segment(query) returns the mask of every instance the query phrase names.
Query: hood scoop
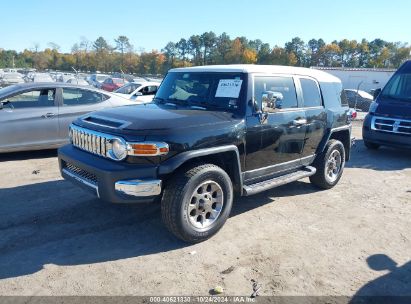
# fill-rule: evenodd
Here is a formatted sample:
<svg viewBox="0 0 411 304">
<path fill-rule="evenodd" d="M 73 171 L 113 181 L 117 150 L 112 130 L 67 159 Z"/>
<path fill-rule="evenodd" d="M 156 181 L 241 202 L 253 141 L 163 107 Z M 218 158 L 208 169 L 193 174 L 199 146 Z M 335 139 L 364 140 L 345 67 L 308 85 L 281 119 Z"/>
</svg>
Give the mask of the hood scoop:
<svg viewBox="0 0 411 304">
<path fill-rule="evenodd" d="M 118 129 L 122 129 L 130 125 L 132 123 L 125 121 L 96 115 L 89 115 L 82 119 L 85 122 L 104 127 Z"/>
</svg>

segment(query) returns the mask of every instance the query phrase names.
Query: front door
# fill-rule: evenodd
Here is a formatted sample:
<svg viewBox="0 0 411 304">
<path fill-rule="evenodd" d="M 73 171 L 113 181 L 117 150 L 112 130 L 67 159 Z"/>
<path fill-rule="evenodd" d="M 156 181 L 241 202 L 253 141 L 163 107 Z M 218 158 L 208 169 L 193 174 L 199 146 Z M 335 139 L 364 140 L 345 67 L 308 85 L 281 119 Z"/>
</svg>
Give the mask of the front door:
<svg viewBox="0 0 411 304">
<path fill-rule="evenodd" d="M 267 76 L 254 76 L 254 99 L 257 103 L 264 113 L 247 118 L 247 141 L 246 172 L 244 177 L 246 181 L 268 176 L 297 168 L 301 166 L 300 160 L 304 148 L 306 128 L 306 117 L 304 109 L 300 105 L 297 96 L 297 92 L 293 76 Z M 268 105 L 266 100 L 267 96 L 274 96 L 272 100 Z"/>
<path fill-rule="evenodd" d="M 5 104 L 3 109 L 0 110 L 0 123 L 2 127 L 0 129 L 0 149 L 6 151 L 30 149 L 53 147 L 58 143 L 58 108 L 55 102 L 56 89 L 42 89 L 28 91 L 12 96 L 7 97 L 2 100 Z"/>
</svg>

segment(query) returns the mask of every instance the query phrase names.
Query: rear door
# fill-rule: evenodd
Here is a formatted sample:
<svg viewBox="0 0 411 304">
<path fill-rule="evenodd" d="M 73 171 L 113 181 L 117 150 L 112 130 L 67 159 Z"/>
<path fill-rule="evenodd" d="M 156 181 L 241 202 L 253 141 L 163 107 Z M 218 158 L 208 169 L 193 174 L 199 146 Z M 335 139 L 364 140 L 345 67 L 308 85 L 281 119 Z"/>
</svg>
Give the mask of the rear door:
<svg viewBox="0 0 411 304">
<path fill-rule="evenodd" d="M 297 88 L 300 92 L 299 97 L 300 95 L 302 107 L 305 112 L 306 121 L 307 121 L 306 127 L 305 142 L 304 148 L 302 154 L 302 160 L 306 162 L 306 164 L 311 162 L 321 141 L 324 136 L 327 123 L 327 114 L 325 109 L 319 84 L 315 79 L 308 77 L 302 76 L 296 79 Z"/>
<path fill-rule="evenodd" d="M 60 140 L 67 141 L 68 139 L 68 128 L 72 121 L 78 117 L 89 112 L 90 112 L 112 106 L 109 100 L 109 96 L 95 91 L 85 89 L 81 89 L 72 87 L 68 87 L 66 88 L 62 88 L 61 100 L 59 102 L 58 116 L 59 132 L 59 136 Z"/>
<path fill-rule="evenodd" d="M 25 91 L 16 95 L 5 97 L 1 102 L 10 101 L 0 112 L 0 149 L 4 151 L 7 150 L 18 150 L 52 147 L 58 143 L 58 109 L 56 99 L 56 89 L 42 89 L 38 90 Z"/>
</svg>

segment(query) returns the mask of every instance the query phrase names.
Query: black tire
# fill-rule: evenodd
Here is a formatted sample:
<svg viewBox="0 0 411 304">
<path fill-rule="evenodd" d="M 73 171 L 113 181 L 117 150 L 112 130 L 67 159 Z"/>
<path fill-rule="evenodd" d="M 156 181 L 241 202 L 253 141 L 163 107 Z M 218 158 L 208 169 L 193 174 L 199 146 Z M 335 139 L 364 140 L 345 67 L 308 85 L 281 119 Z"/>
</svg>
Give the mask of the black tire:
<svg viewBox="0 0 411 304">
<path fill-rule="evenodd" d="M 318 187 L 322 189 L 329 189 L 333 187 L 337 184 L 341 177 L 344 169 L 345 163 L 345 149 L 343 144 L 339 140 L 331 139 L 327 144 L 323 152 L 317 156 L 316 160 L 314 161 L 313 165 L 317 170 L 315 174 L 310 177 L 311 183 Z M 338 171 L 338 173 L 334 174 L 332 179 L 327 175 L 329 164 L 328 162 L 330 158 L 334 151 L 338 151 L 341 161 Z"/>
<path fill-rule="evenodd" d="M 233 188 L 231 180 L 227 173 L 218 166 L 211 164 L 199 164 L 184 168 L 175 173 L 170 179 L 164 190 L 161 206 L 162 219 L 168 230 L 178 238 L 186 242 L 193 243 L 197 243 L 205 240 L 211 237 L 219 231 L 229 216 L 232 207 L 233 197 Z M 206 215 L 210 216 L 210 213 L 204 214 L 204 206 L 202 211 L 196 209 L 193 216 L 189 211 L 193 199 L 195 200 L 192 195 L 197 195 L 199 187 L 203 184 L 209 182 L 219 185 L 218 191 L 222 193 L 222 204 L 219 215 L 215 217 L 214 222 L 205 228 L 194 227 L 191 221 L 196 218 L 206 219 Z M 214 206 L 212 198 L 216 192 L 209 196 L 209 203 Z"/>
<path fill-rule="evenodd" d="M 380 145 L 375 143 L 370 142 L 366 140 L 364 140 L 364 144 L 367 149 L 376 150 L 380 147 Z"/>
</svg>

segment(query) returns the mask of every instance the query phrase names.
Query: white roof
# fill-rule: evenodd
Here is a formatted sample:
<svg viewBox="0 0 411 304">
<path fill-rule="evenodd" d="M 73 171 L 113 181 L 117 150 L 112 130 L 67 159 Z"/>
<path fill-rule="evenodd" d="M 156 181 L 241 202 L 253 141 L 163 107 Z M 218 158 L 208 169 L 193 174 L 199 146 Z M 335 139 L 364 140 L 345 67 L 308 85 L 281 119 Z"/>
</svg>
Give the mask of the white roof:
<svg viewBox="0 0 411 304">
<path fill-rule="evenodd" d="M 180 68 L 171 69 L 170 72 L 229 72 L 252 73 L 279 74 L 288 74 L 305 76 L 309 76 L 315 79 L 320 82 L 336 82 L 341 83 L 340 79 L 328 73 L 319 70 L 306 68 L 285 66 L 273 65 L 263 65 L 241 64 L 235 64 L 231 65 L 218 65 L 200 66 Z"/>
</svg>

